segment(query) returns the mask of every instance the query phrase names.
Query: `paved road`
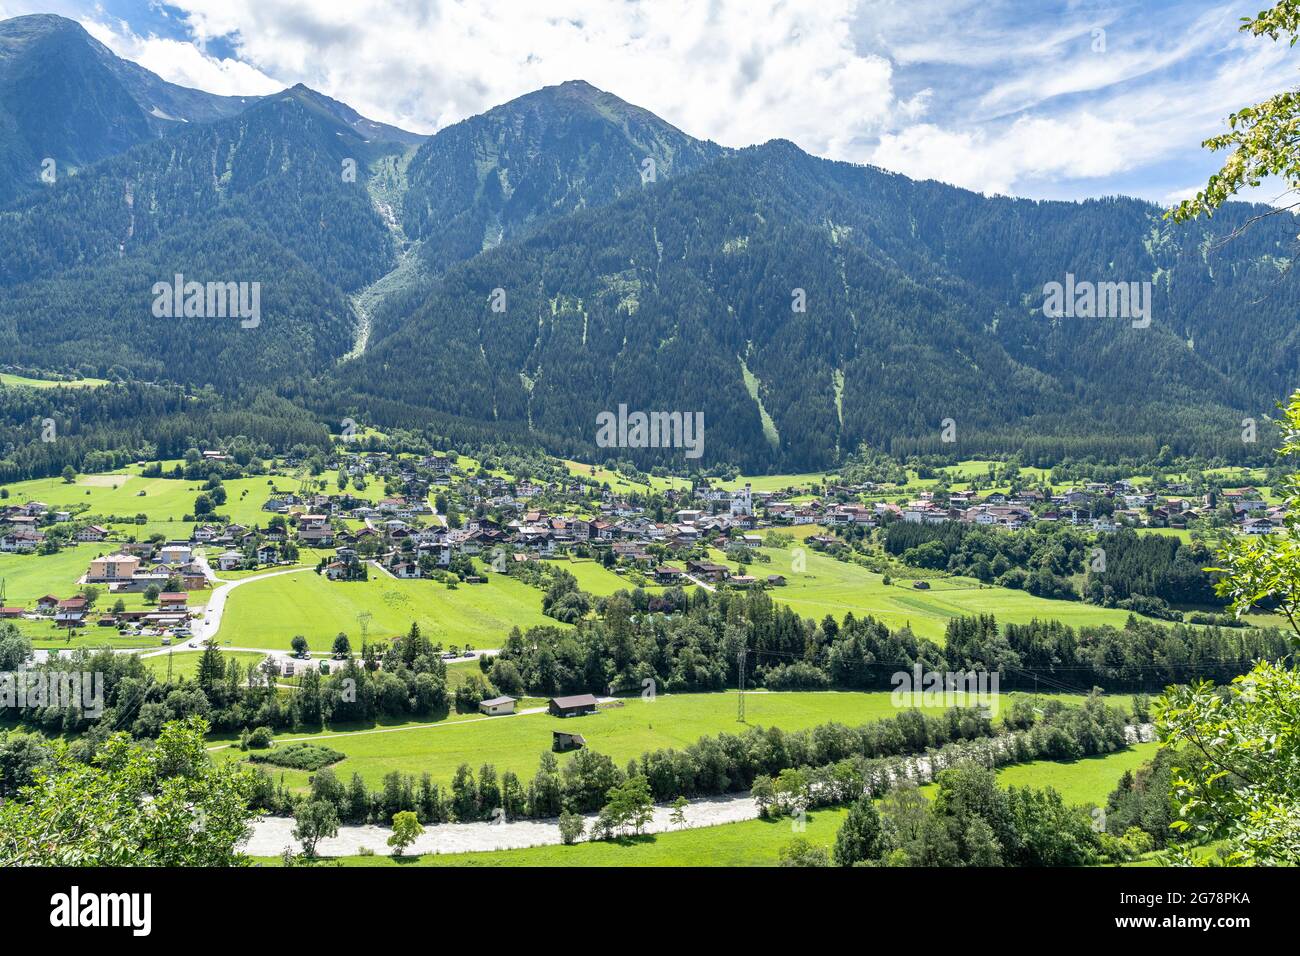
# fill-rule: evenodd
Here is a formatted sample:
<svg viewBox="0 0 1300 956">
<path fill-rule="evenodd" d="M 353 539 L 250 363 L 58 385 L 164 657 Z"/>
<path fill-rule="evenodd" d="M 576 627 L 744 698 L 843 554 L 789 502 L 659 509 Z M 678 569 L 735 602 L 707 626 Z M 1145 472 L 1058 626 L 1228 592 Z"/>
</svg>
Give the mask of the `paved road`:
<svg viewBox="0 0 1300 956">
<path fill-rule="evenodd" d="M 707 591 L 712 592 L 716 592 L 716 587 L 688 574 L 683 573 L 683 576 L 700 587 Z"/>
<path fill-rule="evenodd" d="M 275 737 L 276 745 L 297 742 L 317 742 L 337 738 L 427 730 L 435 730 L 493 720 L 505 720 L 516 717 L 548 712 L 548 707 L 541 706 L 519 710 L 514 713 L 491 716 L 486 715 L 462 720 L 443 720 L 435 722 L 410 724 L 396 727 L 378 728 L 356 731 L 347 731 L 291 737 Z M 210 751 L 228 749 L 233 744 L 225 743 L 204 748 Z"/>
<path fill-rule="evenodd" d="M 194 562 L 199 566 L 210 583 L 213 582 L 221 583 L 221 579 L 218 578 L 209 563 L 206 555 L 201 549 L 195 551 L 193 557 Z"/>
</svg>

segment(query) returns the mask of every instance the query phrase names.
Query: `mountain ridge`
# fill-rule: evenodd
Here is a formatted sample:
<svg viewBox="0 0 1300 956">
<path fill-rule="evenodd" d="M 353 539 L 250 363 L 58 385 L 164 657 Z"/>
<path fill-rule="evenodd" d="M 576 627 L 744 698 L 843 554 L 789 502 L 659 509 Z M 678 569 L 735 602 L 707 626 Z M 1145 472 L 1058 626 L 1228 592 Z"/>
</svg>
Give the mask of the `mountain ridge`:
<svg viewBox="0 0 1300 956">
<path fill-rule="evenodd" d="M 330 414 L 419 429 L 440 421 L 471 425 L 588 458 L 626 457 L 647 468 L 665 463 L 661 449 L 601 449 L 593 443 L 595 414 L 617 407 L 705 412 L 709 434 L 704 462 L 796 471 L 832 466 L 862 443 L 903 454 L 945 453 L 940 424 L 952 418 L 961 447 L 973 455 L 1024 447 L 1077 455 L 1102 447 L 1208 453 L 1232 448 L 1243 416 L 1262 417 L 1300 378 L 1300 289 L 1285 268 L 1294 237 L 1276 217 L 1219 249 L 1214 230 L 1244 223 L 1253 208 L 1231 203 L 1212 222 L 1173 227 L 1154 204 L 1122 198 L 1070 203 L 992 197 L 879 169 L 816 158 L 783 138 L 735 151 L 691 136 L 650 112 L 578 79 L 534 91 L 424 137 L 368 120 L 347 105 L 301 85 L 245 102 L 229 116 L 168 126 L 157 136 L 128 87 L 135 69 L 106 67 L 82 29 L 45 27 L 79 51 L 75 68 L 0 44 L 0 80 L 32 84 L 43 70 L 89 82 L 83 144 L 93 144 L 108 116 L 121 116 L 132 133 L 74 175 L 12 197 L 0 216 L 0 345 L 16 361 L 240 391 L 252 379 Z M 149 286 L 174 274 L 263 284 L 266 320 L 257 334 L 184 319 L 164 328 L 147 312 Z M 1071 273 L 1091 282 L 1148 282 L 1156 318 L 1149 330 L 1115 319 L 1078 321 L 1043 316 L 1043 289 Z M 0 99 L 0 159 L 22 112 Z M 27 35 L 3 22 L 0 37 Z"/>
<path fill-rule="evenodd" d="M 366 139 L 415 145 L 426 137 L 365 118 L 347 105 L 299 85 L 269 96 L 223 96 L 170 83 L 138 64 L 118 56 L 75 21 L 52 14 L 35 14 L 0 21 L 0 174 L 0 205 L 48 184 L 51 159 L 54 179 L 119 154 L 144 142 L 174 135 L 189 126 L 229 119 L 267 99 L 309 95 L 316 105 Z"/>
</svg>

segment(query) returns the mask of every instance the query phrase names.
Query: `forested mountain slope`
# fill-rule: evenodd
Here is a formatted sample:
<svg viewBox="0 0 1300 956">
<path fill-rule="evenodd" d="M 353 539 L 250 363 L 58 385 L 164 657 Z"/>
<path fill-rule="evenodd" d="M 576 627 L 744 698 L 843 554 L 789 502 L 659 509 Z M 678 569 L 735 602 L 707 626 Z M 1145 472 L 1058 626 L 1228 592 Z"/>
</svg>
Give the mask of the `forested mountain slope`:
<svg viewBox="0 0 1300 956">
<path fill-rule="evenodd" d="M 41 186 L 45 159 L 53 159 L 55 177 L 123 151 L 139 143 L 175 132 L 192 123 L 213 121 L 236 114 L 253 102 L 254 98 L 224 97 L 167 83 L 139 66 L 116 56 L 72 20 L 50 15 L 34 15 L 0 21 L 0 203 Z"/>
<path fill-rule="evenodd" d="M 1234 206 L 1208 226 L 1172 227 L 1152 204 L 1123 199 L 1074 204 L 985 198 L 954 188 L 807 156 L 790 143 L 776 142 L 728 156 L 686 176 L 650 186 L 597 213 L 582 211 L 448 271 L 418 312 L 382 329 L 368 356 L 339 373 L 348 391 L 478 420 L 519 422 L 568 449 L 595 454 L 595 415 L 625 402 L 631 409 L 705 411 L 707 456 L 753 467 L 822 468 L 863 440 L 905 451 L 940 445 L 940 421 L 953 417 L 958 441 L 971 451 L 1053 440 L 1064 450 L 1079 436 L 1091 444 L 1210 451 L 1238 444 L 1241 414 L 1264 415 L 1298 373 L 1296 283 L 1284 268 L 1293 236 L 1282 219 L 1266 220 L 1220 249 L 1211 242 L 1251 212 Z M 1137 329 L 1127 319 L 1044 318 L 1043 286 L 1069 272 L 1089 281 L 1152 282 L 1152 323 Z M 626 452 L 646 465 L 664 461 L 666 452 Z M 504 288 L 509 308 L 494 314 L 490 296 Z M 795 289 L 802 289 L 807 311 L 795 310 Z M 764 433 L 759 402 L 776 428 Z"/>
<path fill-rule="evenodd" d="M 692 138 L 655 115 L 581 81 L 571 81 L 530 93 L 443 129 L 427 139 L 404 168 L 393 167 L 398 184 L 394 213 L 414 256 L 397 288 L 375 304 L 375 321 L 378 326 L 400 324 L 427 297 L 435 279 L 449 267 L 513 238 L 523 236 L 571 212 L 603 206 L 648 184 L 695 170 L 726 153 L 717 144 Z"/>
<path fill-rule="evenodd" d="M 549 221 L 573 210 L 606 204 L 619 196 L 640 190 L 644 181 L 686 173 L 722 155 L 721 147 L 692 138 L 650 113 L 578 80 L 532 93 L 441 130 L 424 144 L 411 162 L 403 218 L 409 236 L 425 240 L 426 258 L 436 268 L 460 261 L 522 233 L 539 221 Z"/>
<path fill-rule="evenodd" d="M 316 371 L 348 350 L 354 319 L 343 293 L 369 283 L 391 267 L 393 258 L 388 232 L 365 187 L 366 169 L 378 157 L 403 145 L 368 141 L 322 97 L 300 87 L 260 102 L 234 118 L 191 128 L 168 139 L 142 144 L 0 212 L 0 246 L 12 251 L 0 266 L 0 338 L 13 362 L 59 367 L 116 366 L 136 377 L 237 387 L 255 378 Z M 180 274 L 188 281 L 260 283 L 261 321 L 257 328 L 242 328 L 237 320 L 210 318 L 161 319 L 153 314 L 153 286 Z M 356 163 L 357 176 L 346 177 L 347 163 Z"/>
</svg>

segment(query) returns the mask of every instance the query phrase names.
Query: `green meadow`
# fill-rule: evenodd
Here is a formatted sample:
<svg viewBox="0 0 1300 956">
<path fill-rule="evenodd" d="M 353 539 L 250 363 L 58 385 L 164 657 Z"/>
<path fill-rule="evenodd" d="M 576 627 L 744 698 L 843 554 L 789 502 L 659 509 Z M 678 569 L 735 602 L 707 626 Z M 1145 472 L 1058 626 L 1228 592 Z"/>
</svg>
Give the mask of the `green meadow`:
<svg viewBox="0 0 1300 956">
<path fill-rule="evenodd" d="M 0 553 L 0 578 L 4 583 L 7 604 L 29 606 L 38 598 L 50 593 L 60 598 L 70 597 L 78 588 L 76 582 L 86 571 L 91 560 L 97 556 L 111 552 L 111 548 L 104 543 L 92 544 L 87 543 L 71 546 L 51 555 Z M 106 592 L 101 588 L 101 602 L 107 598 Z"/>
<path fill-rule="evenodd" d="M 797 836 L 830 851 L 848 808 L 835 807 L 806 812 L 803 832 L 795 832 L 791 819 L 745 821 L 606 841 L 583 842 L 571 846 L 551 845 L 512 850 L 461 853 L 429 854 L 397 860 L 390 855 L 377 853 L 373 856 L 350 856 L 337 859 L 343 866 L 526 867 L 758 867 L 779 865 L 779 850 Z M 259 862 L 276 866 L 280 861 L 267 859 Z"/>
<path fill-rule="evenodd" d="M 812 473 L 745 476 L 730 480 L 715 482 L 716 486 L 726 490 L 738 490 L 749 484 L 753 492 L 779 492 L 789 488 L 807 488 L 814 485 L 822 485 L 833 475 L 825 472 L 812 472 Z"/>
<path fill-rule="evenodd" d="M 502 575 L 489 575 L 484 584 L 462 584 L 454 589 L 430 580 L 398 580 L 372 568 L 367 581 L 332 582 L 310 571 L 253 581 L 230 591 L 217 641 L 231 646 L 287 650 L 294 635 L 303 634 L 314 651 L 328 650 L 336 634 L 343 630 L 359 646 L 361 613 L 370 613 L 368 631 L 371 639 L 389 637 L 406 632 L 414 621 L 432 641 L 478 648 L 497 648 L 513 626 L 561 625 L 541 613 L 541 591 Z"/>
<path fill-rule="evenodd" d="M 46 620 L 36 621 L 18 620 L 6 622 L 15 625 L 32 643 L 33 648 L 40 650 L 84 649 L 96 650 L 104 648 L 119 650 L 151 649 L 161 647 L 161 641 L 158 636 L 119 636 L 117 629 L 92 626 L 69 633 L 66 628 L 58 627 Z"/>
<path fill-rule="evenodd" d="M 550 749 L 554 729 L 582 733 L 590 748 L 610 757 L 620 766 L 645 752 L 665 748 L 683 749 L 704 736 L 742 732 L 748 727 L 777 727 L 790 732 L 833 721 L 854 726 L 899 714 L 886 692 L 753 692 L 746 694 L 746 724 L 738 722 L 736 692 L 661 695 L 651 702 L 635 697 L 581 718 L 555 718 L 543 712 L 495 718 L 459 720 L 362 731 L 277 736 L 277 741 L 308 740 L 322 742 L 347 756 L 332 769 L 345 779 L 358 772 L 371 786 L 378 786 L 385 774 L 394 771 L 410 774 L 429 772 L 436 781 L 448 782 L 461 762 L 476 768 L 491 762 L 500 773 L 510 769 L 526 780 L 535 773 L 540 755 Z M 285 770 L 283 779 L 291 786 L 307 786 L 307 774 Z M 238 751 L 217 751 L 228 757 L 238 757 Z M 1077 704 L 1082 698 L 1063 696 L 1063 700 Z M 923 708 L 938 714 L 944 707 Z M 557 755 L 561 762 L 572 755 Z"/>
<path fill-rule="evenodd" d="M 144 664 L 159 680 L 167 680 L 169 673 L 172 680 L 178 680 L 182 678 L 192 679 L 196 677 L 202 651 L 185 649 L 165 654 L 153 655 L 141 658 Z M 262 661 L 266 655 L 254 652 L 224 652 L 223 659 L 235 658 L 244 669 L 248 664 Z"/>
<path fill-rule="evenodd" d="M 626 575 L 621 575 L 592 559 L 579 559 L 561 560 L 547 562 L 574 574 L 580 588 L 598 597 L 610 595 L 620 590 L 630 590 L 636 586 Z M 643 586 L 646 591 L 651 593 L 662 592 L 665 588 L 648 582 L 653 579 L 647 578 L 648 583 Z M 681 567 L 682 562 L 677 562 L 676 566 Z M 693 586 L 686 582 L 687 589 Z"/>
<path fill-rule="evenodd" d="M 986 585 L 969 578 L 927 578 L 928 590 L 914 589 L 912 578 L 896 578 L 886 585 L 882 576 L 855 564 L 840 561 L 797 542 L 788 549 L 758 548 L 771 562 L 750 564 L 748 573 L 760 578 L 770 574 L 784 574 L 787 584 L 768 591 L 774 600 L 786 604 L 802 616 L 820 620 L 828 614 L 840 620 L 849 611 L 859 617 L 870 615 L 893 628 L 909 625 L 916 634 L 941 642 L 949 619 L 990 612 L 1003 622 L 1027 623 L 1035 619 L 1056 619 L 1073 626 L 1109 624 L 1122 627 L 1129 613 L 1073 601 L 1040 598 L 1023 591 Z M 711 560 L 724 561 L 723 553 L 711 550 Z M 800 535 L 809 533 L 808 528 L 799 528 Z"/>
<path fill-rule="evenodd" d="M 647 476 L 649 483 L 637 483 L 618 473 L 605 468 L 564 459 L 562 463 L 571 475 L 595 481 L 601 485 L 608 485 L 612 491 L 619 493 L 639 492 L 644 493 L 648 490 L 661 491 L 676 487 L 689 489 L 691 483 L 687 478 Z"/>
<path fill-rule="evenodd" d="M 1068 762 L 1041 761 L 1004 767 L 998 771 L 998 783 L 1007 786 L 1051 787 L 1059 792 L 1067 803 L 1104 806 L 1106 798 L 1114 788 L 1125 771 L 1136 771 L 1141 765 L 1154 758 L 1160 744 L 1156 742 L 1137 743 L 1124 750 L 1102 756 L 1094 756 Z"/>
<path fill-rule="evenodd" d="M 0 386 L 25 387 L 44 389 L 60 387 L 97 387 L 109 384 L 107 380 L 92 378 L 82 378 L 66 381 L 60 381 L 31 378 L 15 374 L 0 372 Z"/>
<path fill-rule="evenodd" d="M 41 501 L 55 510 L 71 510 L 80 521 L 94 516 L 123 540 L 144 539 L 155 533 L 187 540 L 194 525 L 183 522 L 184 516 L 193 512 L 194 502 L 203 489 L 201 482 L 172 478 L 144 478 L 137 465 L 118 472 L 78 476 L 71 485 L 58 477 L 16 482 L 6 486 L 12 502 Z M 263 475 L 225 481 L 228 502 L 218 507 L 217 512 L 244 526 L 265 525 L 272 514 L 261 508 L 273 490 L 297 491 L 298 478 L 281 475 Z M 383 485 L 372 482 L 367 493 L 353 492 L 360 497 L 383 497 Z M 138 525 L 135 518 L 142 513 L 147 519 Z"/>
</svg>

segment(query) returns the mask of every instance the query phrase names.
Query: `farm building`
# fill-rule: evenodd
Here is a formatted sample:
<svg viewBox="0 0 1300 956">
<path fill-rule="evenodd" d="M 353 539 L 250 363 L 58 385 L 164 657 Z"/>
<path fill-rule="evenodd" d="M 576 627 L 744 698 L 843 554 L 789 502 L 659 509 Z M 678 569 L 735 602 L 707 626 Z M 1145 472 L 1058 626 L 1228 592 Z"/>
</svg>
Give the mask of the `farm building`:
<svg viewBox="0 0 1300 956">
<path fill-rule="evenodd" d="M 594 713 L 597 709 L 598 703 L 595 697 L 590 694 L 552 698 L 548 704 L 548 711 L 552 716 L 561 717 L 568 717 Z"/>
<path fill-rule="evenodd" d="M 496 698 L 480 701 L 479 708 L 481 713 L 491 716 L 514 713 L 515 698 L 508 696 L 502 696 Z"/>
<path fill-rule="evenodd" d="M 585 738 L 580 734 L 556 730 L 553 734 L 552 751 L 557 752 L 565 752 L 584 747 L 586 743 Z"/>
</svg>

